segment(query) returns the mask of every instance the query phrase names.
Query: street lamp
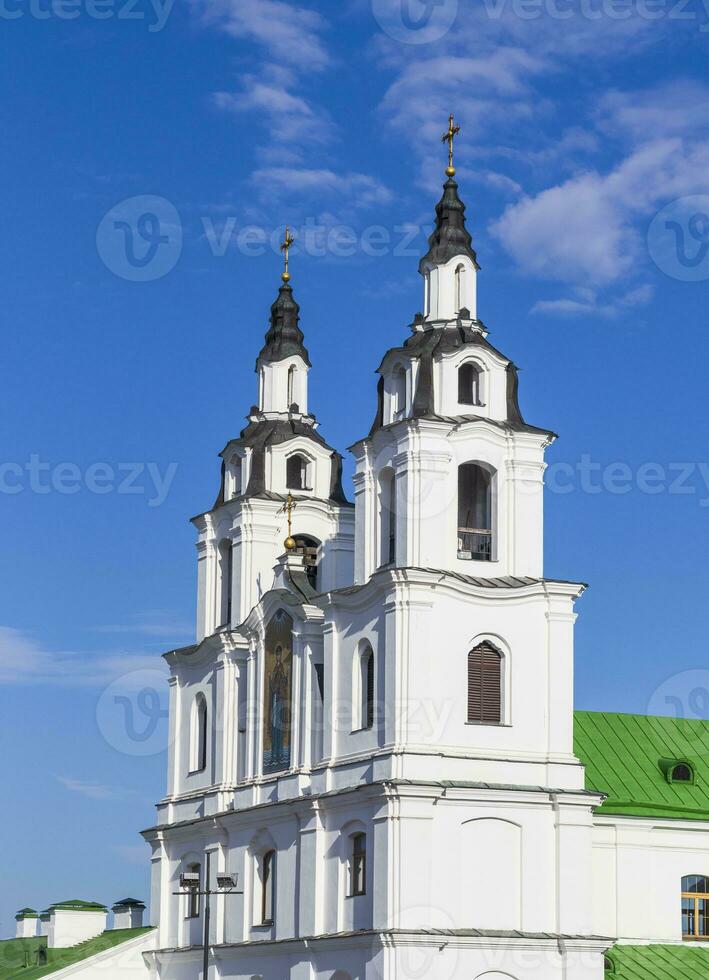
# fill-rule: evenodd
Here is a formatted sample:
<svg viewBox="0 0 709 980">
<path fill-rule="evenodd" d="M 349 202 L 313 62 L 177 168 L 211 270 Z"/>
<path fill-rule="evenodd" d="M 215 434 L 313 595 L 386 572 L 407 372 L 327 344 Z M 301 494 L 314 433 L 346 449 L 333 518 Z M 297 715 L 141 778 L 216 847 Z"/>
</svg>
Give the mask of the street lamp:
<svg viewBox="0 0 709 980">
<path fill-rule="evenodd" d="M 205 856 L 205 889 L 200 891 L 200 874 L 196 872 L 187 872 L 180 875 L 179 883 L 181 890 L 172 894 L 190 896 L 199 895 L 205 897 L 204 916 L 203 961 L 202 980 L 207 980 L 209 967 L 209 939 L 210 917 L 210 896 L 219 894 L 230 895 L 244 894 L 238 890 L 238 875 L 216 874 L 217 889 L 209 889 L 210 875 L 210 862 L 211 856 L 208 851 Z"/>
</svg>

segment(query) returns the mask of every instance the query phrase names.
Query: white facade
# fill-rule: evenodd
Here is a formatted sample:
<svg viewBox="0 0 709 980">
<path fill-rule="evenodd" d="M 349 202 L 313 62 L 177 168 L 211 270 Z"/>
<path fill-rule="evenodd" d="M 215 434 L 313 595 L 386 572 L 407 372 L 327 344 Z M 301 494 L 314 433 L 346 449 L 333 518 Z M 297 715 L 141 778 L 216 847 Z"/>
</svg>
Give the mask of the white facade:
<svg viewBox="0 0 709 980">
<path fill-rule="evenodd" d="M 155 827 L 143 833 L 152 846 L 152 917 L 157 929 L 154 951 L 145 955 L 152 978 L 192 980 L 200 969 L 205 900 L 178 893 L 180 874 L 191 872 L 215 889 L 217 875 L 238 875 L 240 892 L 211 898 L 210 978 L 284 980 L 602 980 L 605 950 L 616 941 L 681 942 L 677 884 L 687 873 L 709 873 L 708 824 L 609 817 L 596 812 L 604 797 L 589 790 L 573 742 L 574 606 L 585 586 L 543 579 L 543 453 L 555 436 L 525 423 L 517 406 L 515 366 L 490 344 L 476 311 L 477 262 L 468 246 L 462 253 L 424 266 L 426 316 L 417 318 L 408 343 L 382 360 L 378 423 L 353 449 L 356 464 L 354 512 L 333 489 L 333 452 L 308 434 L 305 356 L 275 354 L 260 361 L 259 411 L 249 416 L 249 428 L 225 449 L 222 491 L 214 509 L 194 520 L 199 536 L 198 643 L 165 655 L 171 670 L 168 787 Z M 283 509 L 293 453 L 305 458 L 292 531 L 316 542 L 317 570 L 299 553 L 282 554 L 287 525 Z M 268 425 L 294 422 L 291 433 Z"/>
<path fill-rule="evenodd" d="M 99 935 L 105 931 L 107 926 L 107 911 L 98 909 L 94 910 L 75 910 L 67 908 L 51 908 L 47 934 L 48 941 L 47 945 L 51 948 L 65 948 L 74 946 Z"/>
</svg>

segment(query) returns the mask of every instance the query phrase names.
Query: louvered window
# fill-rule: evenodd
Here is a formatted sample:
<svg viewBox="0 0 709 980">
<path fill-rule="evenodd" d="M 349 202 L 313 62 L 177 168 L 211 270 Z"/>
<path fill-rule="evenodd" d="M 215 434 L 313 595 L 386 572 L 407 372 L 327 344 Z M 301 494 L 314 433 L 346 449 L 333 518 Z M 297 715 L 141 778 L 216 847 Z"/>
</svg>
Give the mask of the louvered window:
<svg viewBox="0 0 709 980">
<path fill-rule="evenodd" d="M 502 720 L 502 697 L 501 693 L 502 671 L 502 656 L 489 642 L 483 642 L 468 654 L 468 722 L 482 724 L 499 724 Z"/>
</svg>

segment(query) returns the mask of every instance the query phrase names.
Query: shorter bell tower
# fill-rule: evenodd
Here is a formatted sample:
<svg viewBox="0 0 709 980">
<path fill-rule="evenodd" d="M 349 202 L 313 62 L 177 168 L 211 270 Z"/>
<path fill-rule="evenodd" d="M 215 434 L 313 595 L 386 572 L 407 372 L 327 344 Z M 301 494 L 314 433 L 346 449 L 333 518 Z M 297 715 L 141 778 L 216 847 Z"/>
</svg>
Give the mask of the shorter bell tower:
<svg viewBox="0 0 709 980">
<path fill-rule="evenodd" d="M 255 367 L 259 383 L 258 404 L 252 407 L 240 436 L 229 441 L 222 452 L 222 474 L 219 494 L 212 509 L 192 519 L 198 533 L 198 641 L 217 631 L 236 628 L 274 583 L 274 565 L 283 553 L 286 535 L 290 545 L 289 518 L 293 518 L 293 551 L 306 568 L 312 594 L 352 584 L 355 514 L 342 489 L 342 457 L 319 434 L 317 418 L 308 411 L 308 372 L 312 366 L 299 323 L 301 313 L 290 282 L 288 256 L 293 239 L 287 229 L 284 246 L 285 266 L 278 295 L 271 308 L 270 325 Z"/>
</svg>

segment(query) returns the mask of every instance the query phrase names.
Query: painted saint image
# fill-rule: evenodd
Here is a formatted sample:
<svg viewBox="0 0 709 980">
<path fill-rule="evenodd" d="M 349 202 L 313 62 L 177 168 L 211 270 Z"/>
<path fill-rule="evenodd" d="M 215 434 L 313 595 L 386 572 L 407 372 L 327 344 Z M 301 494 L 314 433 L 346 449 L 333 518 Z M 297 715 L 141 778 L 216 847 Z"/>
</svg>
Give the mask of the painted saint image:
<svg viewBox="0 0 709 980">
<path fill-rule="evenodd" d="M 280 771 L 288 768 L 290 764 L 291 736 L 292 660 L 292 619 L 281 609 L 267 625 L 265 643 L 264 707 L 264 750 L 263 769 L 265 773 Z"/>
</svg>

